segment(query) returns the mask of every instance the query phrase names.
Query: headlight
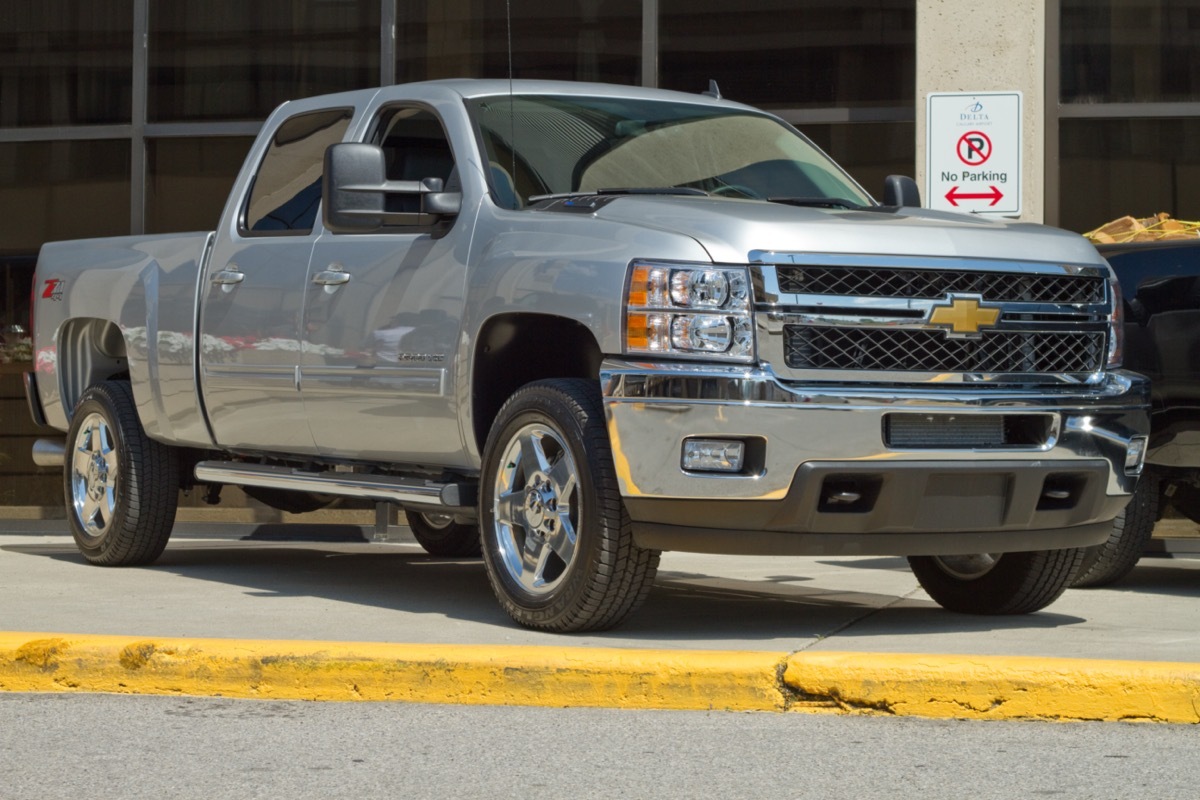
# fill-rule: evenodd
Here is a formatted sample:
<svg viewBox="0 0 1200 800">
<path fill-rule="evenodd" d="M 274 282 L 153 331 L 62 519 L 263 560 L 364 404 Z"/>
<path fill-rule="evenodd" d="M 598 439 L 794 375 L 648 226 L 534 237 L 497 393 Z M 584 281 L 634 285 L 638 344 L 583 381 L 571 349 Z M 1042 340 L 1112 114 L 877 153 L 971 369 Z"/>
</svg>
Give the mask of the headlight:
<svg viewBox="0 0 1200 800">
<path fill-rule="evenodd" d="M 752 361 L 754 354 L 754 337 L 750 306 L 749 274 L 747 269 L 634 261 L 631 265 L 625 304 L 625 346 L 628 353 L 692 357 L 716 358 L 745 362 Z"/>
<path fill-rule="evenodd" d="M 1120 367 L 1123 361 L 1124 330 L 1123 321 L 1124 312 L 1123 305 L 1123 297 L 1118 280 L 1114 277 L 1110 277 L 1108 281 L 1110 289 L 1110 298 L 1112 305 L 1109 320 L 1109 344 L 1106 365 L 1110 369 Z"/>
</svg>

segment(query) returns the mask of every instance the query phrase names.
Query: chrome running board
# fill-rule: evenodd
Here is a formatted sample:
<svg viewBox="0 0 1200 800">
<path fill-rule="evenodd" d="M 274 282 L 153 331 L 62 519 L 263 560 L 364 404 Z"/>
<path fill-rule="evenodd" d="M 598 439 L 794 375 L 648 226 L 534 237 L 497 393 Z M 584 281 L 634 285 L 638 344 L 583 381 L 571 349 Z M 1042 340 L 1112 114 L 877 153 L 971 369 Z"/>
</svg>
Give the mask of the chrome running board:
<svg viewBox="0 0 1200 800">
<path fill-rule="evenodd" d="M 427 505 L 460 508 L 474 506 L 476 498 L 476 486 L 472 483 L 440 483 L 426 480 L 401 478 L 382 475 L 348 473 L 329 471 L 319 472 L 286 467 L 217 461 L 202 461 L 195 466 L 195 477 L 202 482 L 303 491 L 392 502 L 401 505 Z"/>
</svg>

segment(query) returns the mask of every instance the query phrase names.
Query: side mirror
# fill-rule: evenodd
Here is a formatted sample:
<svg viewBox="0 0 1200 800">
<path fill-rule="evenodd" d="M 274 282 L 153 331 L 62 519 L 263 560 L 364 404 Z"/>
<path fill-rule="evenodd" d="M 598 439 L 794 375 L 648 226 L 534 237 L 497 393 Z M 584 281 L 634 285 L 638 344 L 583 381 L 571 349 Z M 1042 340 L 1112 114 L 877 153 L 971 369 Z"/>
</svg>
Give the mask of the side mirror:
<svg viewBox="0 0 1200 800">
<path fill-rule="evenodd" d="M 911 177 L 899 175 L 890 175 L 885 178 L 883 206 L 921 207 L 920 191 L 916 183 Z"/>
<path fill-rule="evenodd" d="M 326 228 L 334 232 L 350 232 L 376 229 L 382 226 L 385 200 L 383 188 L 386 178 L 385 158 L 382 149 L 373 145 L 357 143 L 338 143 L 330 146 L 325 152 L 322 194 L 323 221 Z"/>
<path fill-rule="evenodd" d="M 359 143 L 337 143 L 326 149 L 322 193 L 323 220 L 326 228 L 336 233 L 376 230 L 386 224 L 421 226 L 432 224 L 440 217 L 457 215 L 461 211 L 462 192 L 444 191 L 444 181 L 440 178 L 427 178 L 417 181 L 387 181 L 386 176 L 386 160 L 382 149 L 376 145 Z M 388 197 L 419 197 L 419 211 L 388 211 Z"/>
</svg>

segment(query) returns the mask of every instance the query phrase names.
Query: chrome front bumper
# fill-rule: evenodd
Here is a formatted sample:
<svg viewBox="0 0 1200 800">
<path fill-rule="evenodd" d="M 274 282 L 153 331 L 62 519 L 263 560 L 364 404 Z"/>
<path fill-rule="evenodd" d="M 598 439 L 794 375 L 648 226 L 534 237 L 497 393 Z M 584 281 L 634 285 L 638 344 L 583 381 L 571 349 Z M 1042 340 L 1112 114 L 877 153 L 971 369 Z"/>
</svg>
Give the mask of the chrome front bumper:
<svg viewBox="0 0 1200 800">
<path fill-rule="evenodd" d="M 1005 532 L 1008 549 L 1039 549 L 1054 536 L 1028 534 L 1074 528 L 1076 535 L 1060 547 L 1102 542 L 1108 522 L 1121 510 L 1135 487 L 1140 464 L 1126 468 L 1130 442 L 1148 432 L 1149 383 L 1141 376 L 1114 371 L 1101 383 L 1027 387 L 964 383 L 940 386 L 785 384 L 767 368 L 667 365 L 609 359 L 602 366 L 601 377 L 608 426 L 620 488 L 641 541 L 665 548 L 744 552 L 935 552 L 925 534 L 937 534 L 939 551 L 969 552 L 960 533 Z M 1046 421 L 1039 434 L 1011 446 L 888 446 L 884 420 L 895 413 L 914 419 L 926 416 L 1016 415 Z M 740 474 L 687 472 L 681 467 L 683 441 L 693 437 L 747 441 L 748 463 Z M 704 539 L 707 532 L 736 532 L 737 542 L 751 542 L 750 532 L 825 534 L 838 544 L 789 545 L 734 547 L 735 541 L 683 547 L 680 539 Z M 669 546 L 650 534 L 676 531 Z M 918 536 L 922 540 L 901 546 L 899 534 Z M 994 537 L 976 535 L 973 542 L 995 546 Z M 883 535 L 889 543 L 867 544 Z"/>
</svg>

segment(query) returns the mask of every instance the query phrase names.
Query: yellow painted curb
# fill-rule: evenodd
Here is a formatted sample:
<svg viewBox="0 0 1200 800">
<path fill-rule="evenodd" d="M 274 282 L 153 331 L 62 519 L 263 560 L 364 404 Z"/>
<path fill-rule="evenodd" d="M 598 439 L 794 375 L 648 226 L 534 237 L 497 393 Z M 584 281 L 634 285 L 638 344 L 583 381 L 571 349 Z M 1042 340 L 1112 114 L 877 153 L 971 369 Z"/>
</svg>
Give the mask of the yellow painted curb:
<svg viewBox="0 0 1200 800">
<path fill-rule="evenodd" d="M 778 677 L 785 654 L 776 653 L 499 646 L 457 646 L 286 641 L 145 638 L 13 632 L 0 634 L 0 690 L 30 692 L 65 691 L 216 696 L 247 698 L 358 701 L 394 701 L 465 704 L 679 709 L 784 710 L 786 702 Z"/>
<path fill-rule="evenodd" d="M 386 701 L 490 705 L 756 711 L 797 711 L 981 719 L 1131 720 L 1200 724 L 1200 664 L 1015 657 L 816 652 L 784 653 L 516 646 L 478 646 L 155 638 L 0 632 L 0 691 L 72 691 L 336 701 Z"/>
<path fill-rule="evenodd" d="M 941 718 L 995 719 L 1116 720 L 1200 723 L 1200 664 L 1164 662 L 1136 662 L 1054 658 L 930 655 L 901 655 L 811 652 L 789 656 L 782 678 L 787 688 L 796 694 L 791 706 L 811 709 Z"/>
</svg>

